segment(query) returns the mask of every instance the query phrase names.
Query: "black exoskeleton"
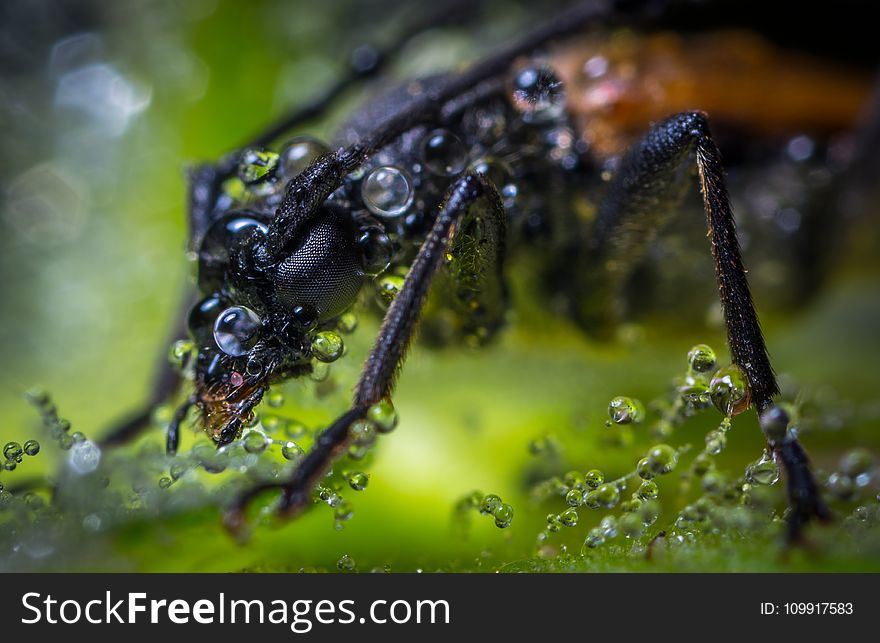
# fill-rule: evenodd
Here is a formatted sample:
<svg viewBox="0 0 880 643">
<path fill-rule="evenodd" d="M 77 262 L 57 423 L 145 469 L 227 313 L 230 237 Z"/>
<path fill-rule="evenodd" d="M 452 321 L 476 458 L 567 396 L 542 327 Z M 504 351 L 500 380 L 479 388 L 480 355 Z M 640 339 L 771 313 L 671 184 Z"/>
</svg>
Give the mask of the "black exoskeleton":
<svg viewBox="0 0 880 643">
<path fill-rule="evenodd" d="M 352 305 L 362 288 L 393 267 L 407 268 L 405 280 L 391 303 L 358 384 L 351 409 L 325 430 L 289 480 L 258 488 L 238 500 L 238 510 L 267 486 L 282 489 L 281 513 L 294 514 L 309 504 L 312 488 L 351 440 L 350 427 L 374 405 L 390 396 L 433 279 L 443 264 L 450 264 L 457 332 L 481 344 L 501 326 L 507 299 L 502 269 L 507 248 L 540 235 L 517 202 L 528 197 L 549 204 L 563 185 L 566 191 L 596 187 L 597 181 L 586 150 L 579 148 L 561 99 L 565 88 L 536 55 L 542 46 L 619 10 L 612 1 L 581 4 L 512 46 L 460 73 L 430 77 L 387 92 L 341 129 L 335 149 L 301 136 L 274 155 L 264 147 L 293 127 L 320 113 L 343 89 L 380 68 L 388 52 L 359 52 L 352 75 L 315 103 L 288 118 L 219 163 L 200 166 L 191 173 L 190 205 L 191 251 L 197 255 L 200 298 L 190 309 L 186 325 L 199 350 L 193 365 L 195 388 L 171 422 L 167 448 L 177 449 L 179 425 L 192 405 L 198 407 L 206 430 L 219 446 L 234 440 L 271 383 L 311 372 L 316 337 Z M 569 247 L 580 275 L 573 314 L 587 327 L 608 323 L 609 300 L 633 268 L 629 259 L 643 251 L 662 215 L 679 202 L 696 169 L 702 192 L 716 275 L 733 362 L 745 372 L 770 445 L 786 467 L 791 505 L 790 535 L 794 540 L 807 520 L 827 517 L 804 453 L 782 410 L 772 402 L 778 390 L 748 286 L 720 158 L 705 114 L 694 111 L 671 116 L 651 126 L 644 138 L 623 156 L 587 230 L 570 230 Z M 143 425 L 147 414 L 139 414 L 107 439 L 122 440 Z M 178 383 L 167 373 L 155 389 L 153 403 L 168 397 Z M 505 184 L 529 184 L 530 195 L 504 193 Z"/>
</svg>

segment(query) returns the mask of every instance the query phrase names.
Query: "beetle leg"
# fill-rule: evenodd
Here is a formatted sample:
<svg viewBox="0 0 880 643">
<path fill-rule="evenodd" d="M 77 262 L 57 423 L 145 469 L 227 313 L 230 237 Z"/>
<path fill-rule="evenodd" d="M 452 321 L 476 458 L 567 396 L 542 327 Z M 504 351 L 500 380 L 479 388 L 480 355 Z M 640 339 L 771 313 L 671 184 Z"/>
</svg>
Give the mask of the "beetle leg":
<svg viewBox="0 0 880 643">
<path fill-rule="evenodd" d="M 666 214 L 678 203 L 687 185 L 683 171 L 692 156 L 696 159 L 715 270 L 732 359 L 747 374 L 757 412 L 763 416 L 781 412 L 772 400 L 779 392 L 749 288 L 738 242 L 735 223 L 724 178 L 720 153 L 711 136 L 705 115 L 697 111 L 675 115 L 654 125 L 644 138 L 626 153 L 599 209 L 589 247 L 589 256 L 581 266 L 582 271 L 601 272 L 600 266 L 611 273 L 611 288 L 620 286 L 627 270 L 642 253 Z M 786 417 L 779 434 L 775 436 L 766 431 L 770 447 L 783 463 L 788 479 L 788 493 L 791 510 L 789 521 L 789 538 L 794 541 L 799 537 L 802 525 L 812 518 L 828 519 L 828 511 L 821 499 L 804 450 L 793 431 L 785 432 Z M 597 309 L 587 308 L 587 316 Z"/>
<path fill-rule="evenodd" d="M 260 486 L 241 496 L 233 507 L 228 524 L 235 527 L 240 525 L 241 512 L 255 495 L 267 489 L 280 488 L 283 492 L 279 512 L 288 516 L 295 515 L 309 505 L 313 487 L 326 473 L 333 461 L 343 453 L 351 441 L 350 429 L 353 423 L 364 418 L 371 406 L 390 396 L 412 338 L 434 276 L 447 259 L 457 228 L 468 226 L 475 204 L 485 198 L 490 214 L 483 223 L 484 237 L 487 241 L 486 261 L 477 273 L 500 271 L 503 260 L 504 245 L 499 236 L 503 231 L 504 209 L 496 189 L 483 175 L 467 174 L 450 187 L 433 226 L 412 264 L 402 287 L 386 313 L 376 342 L 366 362 L 356 389 L 352 408 L 318 436 L 314 445 L 288 481 Z M 493 275 L 485 275 L 488 281 Z"/>
</svg>

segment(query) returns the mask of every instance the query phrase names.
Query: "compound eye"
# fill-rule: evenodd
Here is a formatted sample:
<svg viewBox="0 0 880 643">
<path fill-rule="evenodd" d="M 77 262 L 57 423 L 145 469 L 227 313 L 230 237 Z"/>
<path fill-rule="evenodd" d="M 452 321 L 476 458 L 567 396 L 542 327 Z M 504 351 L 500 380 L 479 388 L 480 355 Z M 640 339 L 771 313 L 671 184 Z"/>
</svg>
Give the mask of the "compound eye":
<svg viewBox="0 0 880 643">
<path fill-rule="evenodd" d="M 355 301 L 365 277 L 362 254 L 357 243 L 357 230 L 349 214 L 337 207 L 324 205 L 316 214 L 308 231 L 297 248 L 279 264 L 275 277 L 276 292 L 279 302 L 287 311 L 293 311 L 299 306 L 315 318 L 310 323 L 326 321 L 342 313 Z"/>
<path fill-rule="evenodd" d="M 220 313 L 214 325 L 213 333 L 215 341 L 220 350 L 232 357 L 237 357 L 247 354 L 259 339 L 262 324 L 260 319 L 254 311 L 244 306 L 232 306 Z"/>
</svg>

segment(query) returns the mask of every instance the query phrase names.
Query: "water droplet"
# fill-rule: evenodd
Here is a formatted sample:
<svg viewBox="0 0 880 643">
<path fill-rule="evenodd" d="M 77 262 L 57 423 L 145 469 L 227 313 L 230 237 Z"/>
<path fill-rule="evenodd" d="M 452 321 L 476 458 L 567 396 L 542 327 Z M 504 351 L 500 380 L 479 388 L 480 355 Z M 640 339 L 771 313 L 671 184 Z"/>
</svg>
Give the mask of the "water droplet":
<svg viewBox="0 0 880 643">
<path fill-rule="evenodd" d="M 23 451 L 21 444 L 14 442 L 8 442 L 4 447 L 3 453 L 5 458 L 8 460 L 20 461 Z"/>
<path fill-rule="evenodd" d="M 214 325 L 213 334 L 217 346 L 226 354 L 235 357 L 247 354 L 250 349 L 254 347 L 259 339 L 261 327 L 261 321 L 255 312 L 245 306 L 232 306 L 220 313 Z"/>
<path fill-rule="evenodd" d="M 183 475 L 189 469 L 189 465 L 185 463 L 181 462 L 175 462 L 170 466 L 169 471 L 170 477 L 174 480 L 180 479 Z"/>
<path fill-rule="evenodd" d="M 169 361 L 172 367 L 179 370 L 185 367 L 194 348 L 194 343 L 190 340 L 182 339 L 174 342 L 169 349 Z"/>
<path fill-rule="evenodd" d="M 596 489 L 605 481 L 605 477 L 603 472 L 597 469 L 594 469 L 587 472 L 584 479 L 587 486 L 592 489 Z"/>
<path fill-rule="evenodd" d="M 273 408 L 280 408 L 284 403 L 284 396 L 280 391 L 276 391 L 272 390 L 266 397 L 266 404 Z"/>
<path fill-rule="evenodd" d="M 448 130 L 438 129 L 429 133 L 422 142 L 422 158 L 427 169 L 436 175 L 445 176 L 455 176 L 464 171 L 468 162 L 468 154 L 465 145 L 458 137 Z"/>
<path fill-rule="evenodd" d="M 584 542 L 584 545 L 589 548 L 596 548 L 604 544 L 605 538 L 602 529 L 597 527 L 590 530 Z"/>
<path fill-rule="evenodd" d="M 751 391 L 745 374 L 741 368 L 735 364 L 719 369 L 712 379 L 710 386 L 712 400 L 718 410 L 726 416 L 731 416 L 739 414 L 748 408 L 751 402 Z"/>
<path fill-rule="evenodd" d="M 384 272 L 390 264 L 394 254 L 394 244 L 384 229 L 377 226 L 368 226 L 362 233 L 358 240 L 358 244 L 363 260 L 363 268 L 366 275 L 376 276 Z"/>
<path fill-rule="evenodd" d="M 873 463 L 873 456 L 866 448 L 856 448 L 847 453 L 841 461 L 840 466 L 841 472 L 850 477 L 856 477 L 868 471 L 871 467 Z M 27 442 L 24 449 L 27 453 Z"/>
<path fill-rule="evenodd" d="M 316 333 L 312 341 L 311 349 L 314 357 L 321 362 L 329 363 L 335 361 L 342 355 L 344 348 L 344 344 L 340 335 L 334 331 L 327 330 Z"/>
<path fill-rule="evenodd" d="M 701 486 L 704 491 L 708 493 L 718 493 L 723 489 L 725 482 L 724 476 L 720 473 L 716 471 L 710 471 L 704 475 L 701 482 Z"/>
<path fill-rule="evenodd" d="M 726 445 L 727 439 L 725 431 L 716 429 L 708 433 L 705 438 L 706 448 L 706 453 L 713 455 L 717 455 L 722 452 Z"/>
<path fill-rule="evenodd" d="M 414 196 L 413 180 L 404 169 L 393 166 L 380 166 L 370 171 L 364 179 L 361 185 L 361 192 L 364 203 L 370 211 L 379 216 L 396 217 L 404 213 L 412 203 Z"/>
<path fill-rule="evenodd" d="M 83 528 L 89 531 L 96 532 L 101 530 L 102 524 L 102 520 L 100 516 L 96 514 L 92 513 L 87 515 L 83 518 L 82 523 Z"/>
<path fill-rule="evenodd" d="M 566 503 L 569 507 L 577 507 L 583 505 L 584 501 L 584 493 L 577 489 L 572 489 L 567 492 L 565 499 Z"/>
<path fill-rule="evenodd" d="M 371 446 L 376 440 L 377 433 L 375 425 L 371 422 L 367 420 L 361 420 L 353 423 L 351 427 L 350 432 L 353 440 L 358 446 L 367 447 Z"/>
<path fill-rule="evenodd" d="M 644 416 L 644 410 L 640 402 L 631 398 L 623 396 L 618 396 L 611 401 L 608 409 L 609 415 L 612 421 L 617 424 L 627 424 L 640 422 Z"/>
<path fill-rule="evenodd" d="M 399 420 L 398 415 L 393 405 L 389 399 L 386 398 L 368 408 L 367 419 L 376 424 L 376 429 L 381 433 L 389 433 L 395 429 Z"/>
<path fill-rule="evenodd" d="M 837 472 L 830 475 L 827 481 L 826 485 L 831 494 L 841 500 L 848 500 L 852 498 L 855 493 L 855 486 L 851 477 L 845 475 Z"/>
<path fill-rule="evenodd" d="M 246 184 L 254 184 L 266 178 L 278 167 L 279 157 L 277 153 L 265 150 L 250 149 L 243 152 L 238 168 L 238 178 Z"/>
<path fill-rule="evenodd" d="M 677 463 L 677 454 L 674 448 L 665 444 L 660 444 L 652 447 L 646 456 L 648 468 L 656 474 L 661 475 L 671 472 L 675 467 Z"/>
<path fill-rule="evenodd" d="M 712 403 L 711 393 L 708 385 L 700 382 L 691 382 L 685 384 L 677 389 L 683 401 L 695 410 L 703 410 L 709 407 Z"/>
<path fill-rule="evenodd" d="M 659 489 L 656 483 L 651 480 L 643 480 L 638 491 L 638 497 L 643 500 L 649 500 L 656 499 L 659 494 Z"/>
<path fill-rule="evenodd" d="M 499 528 L 508 528 L 512 521 L 514 512 L 512 506 L 508 504 L 502 504 L 493 511 L 493 516 L 495 520 L 495 525 Z"/>
<path fill-rule="evenodd" d="M 710 455 L 706 453 L 699 453 L 694 459 L 692 466 L 692 471 L 697 477 L 701 477 L 714 468 L 714 462 Z"/>
<path fill-rule="evenodd" d="M 163 476 L 158 480 L 158 484 L 160 488 L 167 489 L 173 484 L 174 480 L 167 476 Z"/>
<path fill-rule="evenodd" d="M 287 460 L 294 461 L 298 460 L 306 454 L 303 449 L 297 443 L 290 441 L 286 441 L 282 446 L 281 452 L 283 457 Z"/>
<path fill-rule="evenodd" d="M 495 510 L 502 506 L 503 503 L 501 498 L 495 494 L 489 494 L 484 497 L 480 503 L 479 510 L 481 514 L 494 514 Z"/>
<path fill-rule="evenodd" d="M 357 329 L 358 323 L 358 318 L 354 313 L 348 312 L 340 316 L 337 323 L 337 330 L 342 333 L 347 334 L 353 333 Z"/>
<path fill-rule="evenodd" d="M 639 508 L 637 512 L 641 519 L 642 519 L 643 525 L 647 527 L 653 525 L 656 521 L 660 514 L 661 506 L 659 502 L 655 500 L 650 500 L 643 503 Z"/>
<path fill-rule="evenodd" d="M 638 476 L 644 480 L 650 480 L 654 478 L 656 474 L 651 463 L 646 456 L 638 461 L 636 469 Z"/>
<path fill-rule="evenodd" d="M 774 485 L 779 479 L 779 469 L 772 455 L 766 449 L 760 459 L 747 466 L 745 473 L 746 478 L 751 484 L 766 485 Z"/>
<path fill-rule="evenodd" d="M 606 515 L 600 522 L 599 527 L 607 539 L 615 538 L 618 534 L 618 528 L 617 519 L 611 515 Z"/>
<path fill-rule="evenodd" d="M 23 450 L 25 455 L 33 456 L 37 455 L 40 451 L 40 443 L 35 440 L 28 440 L 24 445 Z"/>
<path fill-rule="evenodd" d="M 363 472 L 353 472 L 348 477 L 348 481 L 351 488 L 357 491 L 361 491 L 366 488 L 369 482 L 369 475 Z"/>
<path fill-rule="evenodd" d="M 330 149 L 321 141 L 309 136 L 300 136 L 292 139 L 285 145 L 280 154 L 280 168 L 285 178 L 294 178 L 320 157 L 330 153 Z"/>
<path fill-rule="evenodd" d="M 260 431 L 256 430 L 250 430 L 243 436 L 242 441 L 243 446 L 246 451 L 253 454 L 262 453 L 267 448 L 269 441 L 266 435 Z"/>
<path fill-rule="evenodd" d="M 629 513 L 621 516 L 618 522 L 620 531 L 626 538 L 633 539 L 638 538 L 641 534 L 644 527 L 641 519 L 639 515 L 635 513 Z"/>
<path fill-rule="evenodd" d="M 699 344 L 690 349 L 688 356 L 688 361 L 689 369 L 696 373 L 707 373 L 714 369 L 717 362 L 716 354 L 712 348 L 705 344 Z"/>
<path fill-rule="evenodd" d="M 378 287 L 379 293 L 383 302 L 388 306 L 392 302 L 402 288 L 404 283 L 404 278 L 398 275 L 383 275 L 378 282 Z"/>
<path fill-rule="evenodd" d="M 337 568 L 342 571 L 354 571 L 356 567 L 355 561 L 352 557 L 345 553 L 337 562 Z"/>
<path fill-rule="evenodd" d="M 68 461 L 71 468 L 77 474 L 84 475 L 92 472 L 96 470 L 100 462 L 101 456 L 101 450 L 95 443 L 89 440 L 77 441 L 71 446 Z"/>
<path fill-rule="evenodd" d="M 575 508 L 569 508 L 560 514 L 560 522 L 564 525 L 568 527 L 573 527 L 577 525 L 579 516 Z"/>
<path fill-rule="evenodd" d="M 618 502 L 620 498 L 620 493 L 616 485 L 607 483 L 601 485 L 593 492 L 589 495 L 595 494 L 597 500 L 600 505 L 609 508 L 614 507 Z"/>
<path fill-rule="evenodd" d="M 528 67 L 519 72 L 515 78 L 513 92 L 513 106 L 524 115 L 525 120 L 536 120 L 545 121 L 559 116 L 562 112 L 564 100 L 564 90 L 562 82 L 549 67 Z"/>
</svg>

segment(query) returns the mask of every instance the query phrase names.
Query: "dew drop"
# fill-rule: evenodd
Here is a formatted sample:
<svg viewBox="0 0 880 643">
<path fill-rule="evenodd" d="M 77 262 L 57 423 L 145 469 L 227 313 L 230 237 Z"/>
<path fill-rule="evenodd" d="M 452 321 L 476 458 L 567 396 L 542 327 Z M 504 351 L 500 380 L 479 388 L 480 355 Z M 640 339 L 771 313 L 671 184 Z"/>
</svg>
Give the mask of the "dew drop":
<svg viewBox="0 0 880 643">
<path fill-rule="evenodd" d="M 348 312 L 341 315 L 337 323 L 337 330 L 342 333 L 347 334 L 353 333 L 357 329 L 358 323 L 358 319 L 357 315 L 351 312 Z"/>
<path fill-rule="evenodd" d="M 292 461 L 296 461 L 303 457 L 305 453 L 303 449 L 297 443 L 290 441 L 286 441 L 282 446 L 281 452 L 283 457 L 287 460 Z"/>
<path fill-rule="evenodd" d="M 856 448 L 847 453 L 841 461 L 840 466 L 841 472 L 850 477 L 856 477 L 868 471 L 871 467 L 873 463 L 873 456 L 866 448 Z M 27 442 L 25 445 L 25 452 L 27 452 Z"/>
<path fill-rule="evenodd" d="M 395 429 L 399 420 L 398 415 L 393 405 L 389 399 L 386 398 L 368 408 L 367 419 L 375 424 L 377 430 L 381 433 L 389 433 Z"/>
<path fill-rule="evenodd" d="M 284 397 L 282 393 L 278 391 L 271 391 L 266 397 L 266 402 L 269 407 L 276 408 L 280 408 L 284 403 Z"/>
<path fill-rule="evenodd" d="M 826 486 L 833 496 L 841 500 L 848 500 L 852 498 L 855 493 L 855 486 L 852 478 L 839 472 L 835 472 L 830 475 L 827 481 Z"/>
<path fill-rule="evenodd" d="M 265 178 L 277 168 L 279 161 L 279 155 L 274 152 L 264 150 L 252 149 L 248 149 L 243 152 L 238 168 L 238 176 L 240 180 L 246 184 L 251 184 L 256 183 Z"/>
<path fill-rule="evenodd" d="M 298 175 L 320 157 L 327 154 L 331 151 L 321 140 L 308 136 L 301 136 L 292 139 L 285 145 L 280 154 L 280 163 L 281 171 L 286 178 L 292 178 Z"/>
<path fill-rule="evenodd" d="M 352 557 L 345 553 L 337 562 L 337 568 L 342 571 L 354 571 L 356 567 L 355 561 Z"/>
<path fill-rule="evenodd" d="M 639 498 L 643 500 L 652 500 L 657 498 L 659 494 L 659 489 L 656 483 L 652 480 L 643 480 L 637 493 Z"/>
<path fill-rule="evenodd" d="M 751 393 L 746 376 L 742 369 L 736 365 L 730 365 L 717 371 L 711 381 L 710 388 L 712 400 L 716 407 L 726 416 L 731 416 L 739 414 L 748 408 L 751 402 Z"/>
<path fill-rule="evenodd" d="M 370 226 L 364 230 L 358 240 L 358 245 L 362 255 L 364 272 L 368 275 L 377 276 L 385 271 L 390 264 L 394 253 L 394 244 L 384 229 L 377 226 Z"/>
<path fill-rule="evenodd" d="M 255 312 L 245 306 L 232 306 L 221 312 L 215 323 L 213 331 L 214 339 L 218 347 L 226 354 L 235 357 L 247 354 L 256 344 L 260 336 L 261 324 L 260 319 Z"/>
<path fill-rule="evenodd" d="M 560 514 L 559 518 L 561 523 L 568 527 L 573 527 L 577 525 L 579 516 L 575 508 L 569 508 Z"/>
<path fill-rule="evenodd" d="M 605 477 L 603 472 L 597 469 L 594 469 L 587 472 L 584 479 L 587 486 L 592 489 L 596 489 L 605 481 Z"/>
<path fill-rule="evenodd" d="M 356 491 L 363 491 L 368 486 L 369 480 L 369 475 L 363 472 L 354 472 L 348 475 L 348 480 L 350 487 Z"/>
<path fill-rule="evenodd" d="M 36 456 L 40 452 L 41 446 L 37 440 L 31 439 L 25 442 L 23 446 L 23 451 L 25 455 L 32 456 Z"/>
<path fill-rule="evenodd" d="M 414 196 L 413 180 L 404 169 L 393 166 L 381 166 L 371 170 L 364 179 L 361 185 L 361 192 L 364 203 L 371 212 L 379 216 L 396 217 L 404 213 L 412 203 Z"/>
<path fill-rule="evenodd" d="M 660 444 L 652 447 L 649 451 L 646 457 L 647 465 L 653 473 L 660 475 L 666 474 L 674 470 L 677 463 L 677 454 L 674 448 L 665 444 Z"/>
<path fill-rule="evenodd" d="M 21 444 L 17 442 L 8 442 L 4 447 L 3 452 L 4 456 L 7 460 L 20 461 L 23 453 L 23 449 Z"/>
<path fill-rule="evenodd" d="M 334 331 L 328 330 L 316 333 L 312 341 L 311 349 L 314 357 L 321 362 L 328 363 L 335 361 L 342 355 L 344 347 L 343 341 L 340 335 Z"/>
<path fill-rule="evenodd" d="M 778 481 L 780 476 L 779 469 L 772 455 L 765 450 L 760 459 L 748 465 L 745 474 L 746 478 L 750 483 L 760 485 L 773 485 Z"/>
<path fill-rule="evenodd" d="M 599 486 L 595 491 L 596 499 L 600 505 L 609 508 L 614 507 L 618 502 L 620 498 L 620 493 L 616 485 L 608 483 L 606 483 Z"/>
<path fill-rule="evenodd" d="M 584 545 L 589 548 L 597 548 L 604 544 L 605 540 L 605 537 L 602 529 L 597 527 L 590 530 L 584 542 Z"/>
<path fill-rule="evenodd" d="M 493 511 L 493 516 L 495 520 L 495 525 L 499 528 L 503 529 L 509 527 L 513 518 L 513 507 L 508 504 L 502 504 Z"/>
<path fill-rule="evenodd" d="M 169 362 L 174 368 L 179 370 L 184 368 L 194 348 L 194 343 L 190 340 L 182 339 L 174 342 L 169 349 Z"/>
<path fill-rule="evenodd" d="M 404 278 L 398 275 L 383 275 L 378 282 L 378 290 L 383 303 L 388 306 L 394 299 L 402 288 L 404 283 Z"/>
<path fill-rule="evenodd" d="M 75 473 L 82 475 L 90 473 L 96 470 L 100 462 L 101 456 L 101 450 L 95 443 L 89 440 L 84 440 L 80 441 L 76 441 L 70 448 L 68 459 L 69 464 Z"/>
<path fill-rule="evenodd" d="M 264 433 L 258 430 L 250 430 L 242 437 L 242 443 L 245 450 L 249 453 L 253 454 L 262 453 L 267 448 L 269 441 Z"/>
<path fill-rule="evenodd" d="M 425 167 L 431 172 L 440 176 L 455 176 L 464 171 L 468 162 L 468 154 L 464 143 L 452 132 L 442 129 L 438 129 L 429 133 L 423 140 L 421 150 Z"/>
<path fill-rule="evenodd" d="M 617 424 L 627 424 L 640 422 L 644 416 L 644 410 L 640 402 L 631 398 L 623 396 L 618 396 L 611 401 L 608 408 L 609 415 L 612 421 Z"/>
<path fill-rule="evenodd" d="M 495 510 L 502 506 L 503 503 L 501 497 L 495 494 L 488 494 L 481 500 L 479 508 L 480 513 L 485 514 L 494 514 Z"/>
<path fill-rule="evenodd" d="M 633 539 L 638 538 L 641 534 L 644 527 L 641 519 L 637 513 L 629 513 L 620 517 L 618 524 L 620 531 L 626 538 Z"/>
<path fill-rule="evenodd" d="M 706 448 L 706 453 L 713 455 L 718 455 L 724 450 L 727 441 L 726 432 L 722 430 L 716 429 L 708 433 L 705 438 Z"/>
<path fill-rule="evenodd" d="M 696 373 L 707 373 L 715 367 L 717 360 L 714 350 L 709 346 L 705 344 L 699 344 L 690 349 L 688 356 L 688 363 L 690 370 Z"/>
</svg>

